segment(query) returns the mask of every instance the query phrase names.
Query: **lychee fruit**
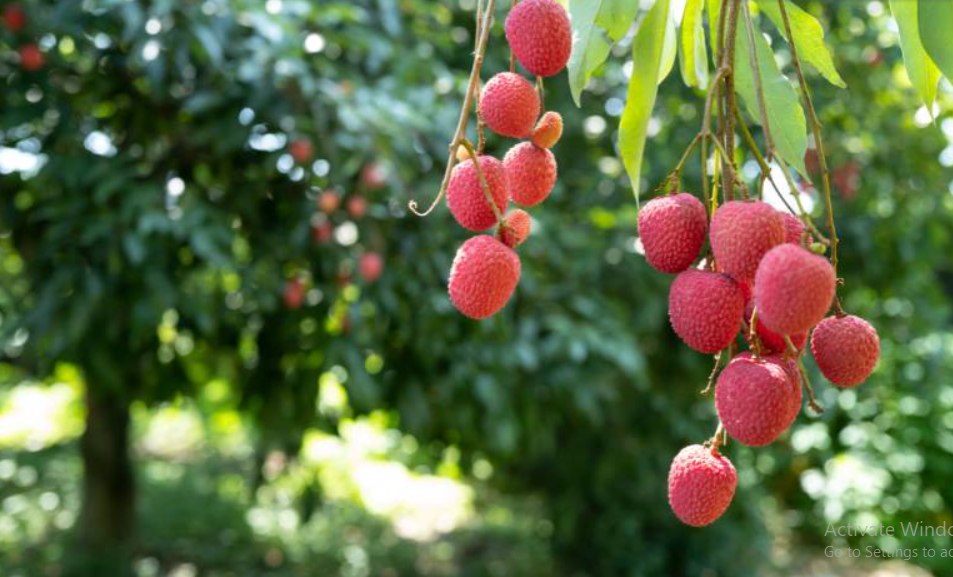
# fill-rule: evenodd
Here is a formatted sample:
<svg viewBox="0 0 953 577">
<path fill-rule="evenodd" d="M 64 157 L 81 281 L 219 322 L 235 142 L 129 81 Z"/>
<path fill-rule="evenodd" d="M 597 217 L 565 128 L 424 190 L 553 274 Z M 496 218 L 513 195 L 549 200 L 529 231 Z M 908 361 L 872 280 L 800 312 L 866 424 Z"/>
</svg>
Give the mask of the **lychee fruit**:
<svg viewBox="0 0 953 577">
<path fill-rule="evenodd" d="M 785 236 L 785 225 L 779 213 L 769 205 L 760 201 L 729 201 L 716 210 L 711 221 L 710 238 L 712 252 L 720 270 L 740 281 L 748 281 L 753 277 L 764 254 L 773 247 L 784 242 Z"/>
<path fill-rule="evenodd" d="M 531 135 L 531 142 L 538 147 L 549 149 L 553 147 L 559 140 L 562 134 L 563 128 L 563 123 L 561 115 L 557 112 L 553 111 L 549 111 L 544 113 L 536 125 Z"/>
<path fill-rule="evenodd" d="M 387 176 L 386 171 L 382 166 L 376 163 L 370 163 L 363 168 L 361 174 L 361 180 L 365 187 L 370 190 L 378 190 L 382 188 L 386 185 L 386 180 Z"/>
<path fill-rule="evenodd" d="M 779 212 L 784 222 L 785 234 L 785 238 L 784 242 L 792 244 L 801 245 L 804 234 L 806 228 L 802 220 L 791 214 L 786 212 Z"/>
<path fill-rule="evenodd" d="M 744 296 L 738 284 L 726 274 L 690 269 L 679 274 L 670 287 L 669 300 L 669 318 L 674 331 L 688 346 L 702 353 L 713 354 L 725 348 L 734 338 L 740 328 L 745 305 Z"/>
<path fill-rule="evenodd" d="M 784 353 L 787 349 L 787 344 L 783 336 L 766 327 L 761 319 L 759 314 L 756 320 L 756 333 L 758 336 L 765 354 L 778 353 Z M 802 350 L 807 342 L 808 333 L 806 332 L 789 335 L 792 343 L 798 351 Z M 744 317 L 749 323 L 752 316 L 754 307 L 753 300 L 749 299 L 745 310 Z"/>
<path fill-rule="evenodd" d="M 789 428 L 801 411 L 803 402 L 802 393 L 801 376 L 795 359 L 779 354 L 770 354 L 759 358 L 767 362 L 772 362 L 784 369 L 787 375 L 791 391 L 789 411 L 783 421 L 783 430 Z M 735 359 L 746 358 L 755 359 L 751 352 L 743 352 L 736 356 Z"/>
<path fill-rule="evenodd" d="M 554 187 L 557 176 L 557 166 L 555 158 L 550 150 L 537 147 L 530 142 L 522 142 L 511 148 L 506 155 L 503 162 L 505 168 L 508 185 L 515 203 L 525 206 L 533 206 L 546 199 Z"/>
<path fill-rule="evenodd" d="M 292 141 L 289 146 L 289 152 L 296 163 L 303 164 L 310 162 L 313 157 L 314 151 L 312 142 L 308 139 L 300 138 Z"/>
<path fill-rule="evenodd" d="M 303 280 L 299 278 L 295 278 L 290 280 L 286 283 L 283 295 L 283 299 L 287 307 L 291 309 L 296 309 L 300 307 L 304 301 L 306 294 L 306 286 Z"/>
<path fill-rule="evenodd" d="M 447 191 L 447 201 L 451 212 L 460 225 L 470 230 L 478 231 L 487 229 L 497 221 L 483 189 L 474 160 L 467 160 L 454 167 Z M 485 155 L 478 158 L 480 169 L 485 179 L 494 203 L 501 213 L 506 210 L 509 200 L 509 188 L 507 182 L 507 175 L 503 163 L 493 157 Z"/>
<path fill-rule="evenodd" d="M 326 214 L 330 214 L 336 211 L 340 207 L 341 197 L 337 192 L 330 190 L 325 190 L 318 196 L 318 206 L 320 210 Z"/>
<path fill-rule="evenodd" d="M 22 7 L 16 4 L 10 4 L 5 6 L 2 13 L 2 19 L 5 27 L 12 32 L 17 32 L 23 28 L 26 22 L 26 14 Z"/>
<path fill-rule="evenodd" d="M 459 248 L 454 259 L 449 278 L 449 294 L 452 304 L 464 315 L 473 319 L 484 319 L 494 314 L 503 308 L 512 295 L 520 277 L 521 266 L 519 258 L 515 252 L 498 240 L 488 235 L 479 235 L 468 240 Z"/>
<path fill-rule="evenodd" d="M 362 195 L 356 194 L 358 195 L 353 195 L 347 200 L 346 209 L 350 216 L 355 219 L 360 219 L 365 216 L 367 209 L 367 200 Z"/>
<path fill-rule="evenodd" d="M 21 65 L 24 70 L 31 71 L 37 71 L 43 67 L 45 59 L 43 54 L 36 44 L 24 44 L 19 50 Z"/>
<path fill-rule="evenodd" d="M 752 446 L 764 446 L 774 441 L 791 423 L 795 394 L 788 367 L 763 357 L 755 359 L 749 355 L 740 355 L 731 361 L 719 375 L 715 390 L 715 406 L 722 424 L 729 435 L 745 445 Z"/>
<path fill-rule="evenodd" d="M 312 226 L 312 237 L 316 243 L 323 244 L 329 241 L 333 234 L 333 225 L 329 222 L 326 221 L 319 224 Z"/>
<path fill-rule="evenodd" d="M 384 267 L 384 261 L 382 256 L 375 252 L 367 252 L 361 256 L 358 262 L 358 269 L 364 280 L 370 283 L 376 281 L 382 274 Z"/>
<path fill-rule="evenodd" d="M 572 47 L 572 32 L 569 18 L 564 8 L 552 0 L 523 0 L 510 10 L 505 22 L 505 36 L 513 53 L 522 66 L 534 75 L 544 77 L 555 75 L 564 69 L 569 59 Z"/>
<path fill-rule="evenodd" d="M 484 86 L 480 100 L 479 109 L 486 126 L 500 135 L 516 138 L 523 138 L 529 135 L 532 131 L 540 112 L 540 100 L 538 92 L 528 80 L 516 73 L 504 72 L 496 75 Z"/>
<path fill-rule="evenodd" d="M 648 202 L 641 210 L 638 217 L 638 228 L 647 261 L 656 270 L 666 273 L 676 273 L 687 269 L 696 259 L 704 243 L 707 230 L 707 215 L 704 205 L 693 195 L 685 193 L 657 197 Z"/>
<path fill-rule="evenodd" d="M 513 209 L 505 216 L 504 221 L 498 232 L 499 239 L 507 246 L 511 248 L 515 248 L 524 242 L 529 235 L 531 230 L 531 218 L 527 212 L 521 209 Z"/>
<path fill-rule="evenodd" d="M 827 260 L 799 246 L 791 244 L 783 244 L 770 250 L 764 257 L 757 270 L 754 283 L 753 298 L 759 317 L 767 328 L 780 335 L 794 335 L 807 332 L 823 318 L 830 307 L 835 292 L 835 277 L 833 269 Z"/>
<path fill-rule="evenodd" d="M 873 370 L 880 356 L 880 342 L 876 329 L 867 321 L 854 315 L 829 316 L 820 322 L 814 330 L 811 341 L 811 349 L 816 362 L 822 374 L 835 385 L 844 388 L 851 388 L 863 383 Z"/>
<path fill-rule="evenodd" d="M 672 461 L 668 478 L 668 498 L 671 509 L 682 522 L 690 526 L 701 527 L 711 524 L 723 514 L 731 503 L 737 484 L 737 472 L 728 458 L 723 456 L 715 449 L 696 444 L 683 448 Z"/>
</svg>

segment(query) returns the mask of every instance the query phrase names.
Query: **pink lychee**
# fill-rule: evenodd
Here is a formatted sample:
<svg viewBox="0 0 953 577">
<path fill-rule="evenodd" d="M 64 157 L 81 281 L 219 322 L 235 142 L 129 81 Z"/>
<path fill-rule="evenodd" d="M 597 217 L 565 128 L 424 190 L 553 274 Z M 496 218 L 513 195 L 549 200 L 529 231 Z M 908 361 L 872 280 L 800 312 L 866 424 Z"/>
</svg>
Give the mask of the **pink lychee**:
<svg viewBox="0 0 953 577">
<path fill-rule="evenodd" d="M 669 318 L 674 331 L 688 346 L 700 352 L 712 354 L 724 349 L 736 336 L 740 328 L 745 305 L 744 296 L 738 284 L 726 274 L 690 269 L 679 274 L 670 287 L 669 300 Z"/>
<path fill-rule="evenodd" d="M 844 388 L 851 388 L 863 383 L 873 370 L 879 358 L 880 352 L 880 341 L 876 330 L 868 321 L 853 315 L 827 317 L 821 321 L 814 330 L 811 341 L 812 353 L 822 374 L 835 385 Z"/>
<path fill-rule="evenodd" d="M 723 514 L 731 503 L 737 484 L 737 472 L 729 459 L 719 454 L 717 450 L 696 444 L 683 448 L 672 461 L 668 478 L 668 498 L 671 509 L 682 522 L 690 526 L 701 527 L 711 524 Z"/>
<path fill-rule="evenodd" d="M 708 225 L 705 207 L 695 196 L 685 193 L 655 197 L 640 210 L 638 218 L 638 228 L 646 258 L 650 266 L 661 272 L 676 273 L 685 270 L 695 261 L 704 243 Z"/>
</svg>

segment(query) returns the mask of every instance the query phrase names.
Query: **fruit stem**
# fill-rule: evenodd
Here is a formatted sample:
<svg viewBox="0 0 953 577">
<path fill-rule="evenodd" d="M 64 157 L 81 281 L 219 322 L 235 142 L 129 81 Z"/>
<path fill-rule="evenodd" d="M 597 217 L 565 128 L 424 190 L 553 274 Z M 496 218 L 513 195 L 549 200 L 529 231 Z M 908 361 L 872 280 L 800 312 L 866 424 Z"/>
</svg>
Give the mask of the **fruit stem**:
<svg viewBox="0 0 953 577">
<path fill-rule="evenodd" d="M 724 87 L 725 108 L 724 119 L 724 143 L 727 168 L 726 173 L 727 179 L 722 183 L 726 190 L 726 199 L 733 200 L 734 196 L 734 187 L 736 178 L 734 174 L 734 120 L 729 111 L 735 106 L 736 96 L 734 86 L 734 74 L 736 35 L 738 20 L 738 11 L 740 3 L 747 6 L 747 0 L 729 0 L 727 22 L 725 33 L 725 52 L 723 65 L 727 65 L 728 71 L 723 81 Z"/>
<path fill-rule="evenodd" d="M 480 164 L 477 153 L 472 143 L 468 140 L 464 138 L 461 144 L 468 152 L 476 170 L 478 178 L 486 200 L 492 211 L 496 219 L 496 226 L 503 222 L 502 214 L 499 208 L 496 204 L 494 200 L 484 173 Z"/>
<path fill-rule="evenodd" d="M 752 314 L 749 322 L 748 333 L 749 340 L 752 344 L 753 348 L 754 357 L 757 358 L 761 357 L 763 353 L 762 343 L 760 337 L 757 333 L 756 326 L 757 328 L 757 315 L 758 311 L 757 307 L 753 307 Z"/>
<path fill-rule="evenodd" d="M 410 200 L 408 204 L 409 210 L 419 216 L 426 216 L 431 213 L 445 196 L 452 172 L 456 164 L 456 151 L 465 138 L 465 133 L 469 118 L 469 113 L 480 78 L 480 73 L 484 59 L 492 24 L 491 20 L 497 0 L 486 0 L 486 7 L 482 16 L 477 11 L 479 38 L 463 103 L 454 136 L 449 145 L 449 151 L 446 170 L 438 194 L 429 207 L 423 211 L 419 211 L 416 200 Z M 474 163 L 477 165 L 479 175 L 479 163 Z"/>
<path fill-rule="evenodd" d="M 837 236 L 832 205 L 830 179 L 823 142 L 820 123 L 817 117 L 808 86 L 805 79 L 792 32 L 788 15 L 783 0 L 778 0 L 779 10 L 783 21 L 785 36 L 791 52 L 792 60 L 810 122 L 821 169 L 825 198 L 827 225 L 830 234 L 831 262 L 836 278 L 837 274 L 839 241 Z"/>
<path fill-rule="evenodd" d="M 812 386 L 805 366 L 801 357 L 798 357 L 796 362 L 802 377 L 802 381 L 807 392 L 810 408 L 816 413 L 821 415 L 824 411 L 824 407 L 818 403 L 814 390 Z"/>
<path fill-rule="evenodd" d="M 717 454 L 722 446 L 727 443 L 727 435 L 722 423 L 719 418 L 718 425 L 714 434 L 705 444 L 710 447 L 713 452 Z"/>
<path fill-rule="evenodd" d="M 699 394 L 706 395 L 711 391 L 718 373 L 722 356 L 726 350 L 728 351 L 727 356 L 730 361 L 733 350 L 734 342 L 731 342 L 728 347 L 719 352 L 714 356 L 715 362 L 707 381 L 706 387 Z"/>
</svg>

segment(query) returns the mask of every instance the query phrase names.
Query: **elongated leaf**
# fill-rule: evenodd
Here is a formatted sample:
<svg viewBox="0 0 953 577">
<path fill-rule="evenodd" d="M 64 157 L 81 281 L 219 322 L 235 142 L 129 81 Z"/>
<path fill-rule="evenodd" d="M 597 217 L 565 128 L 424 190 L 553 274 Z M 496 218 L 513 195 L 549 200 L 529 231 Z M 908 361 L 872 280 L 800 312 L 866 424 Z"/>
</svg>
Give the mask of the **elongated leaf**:
<svg viewBox="0 0 953 577">
<path fill-rule="evenodd" d="M 667 21 L 663 47 L 658 79 L 658 83 L 661 84 L 674 67 L 677 51 L 677 38 L 675 21 L 670 11 Z"/>
<path fill-rule="evenodd" d="M 759 30 L 755 30 L 754 38 L 758 64 L 765 100 L 765 110 L 771 136 L 778 153 L 786 162 L 807 178 L 807 171 L 804 164 L 804 157 L 807 146 L 806 121 L 804 112 L 799 102 L 797 94 L 788 78 L 780 72 L 770 48 Z M 760 124 L 761 116 L 752 70 L 747 32 L 743 23 L 739 23 L 736 44 L 735 84 L 736 90 L 741 96 L 750 115 Z"/>
<path fill-rule="evenodd" d="M 793 38 L 799 57 L 813 66 L 826 79 L 832 84 L 842 88 L 846 87 L 845 83 L 835 68 L 831 54 L 823 42 L 824 32 L 819 21 L 789 0 L 785 0 L 784 4 L 789 21 Z M 782 36 L 786 36 L 782 17 L 777 0 L 757 0 L 760 8 L 781 32 Z"/>
<path fill-rule="evenodd" d="M 708 65 L 702 14 L 704 6 L 704 0 L 687 0 L 683 17 L 681 23 L 679 49 L 681 74 L 686 85 L 703 89 L 707 88 L 708 78 Z"/>
<path fill-rule="evenodd" d="M 920 35 L 925 51 L 945 76 L 953 81 L 953 0 L 931 0 L 924 2 L 919 2 L 919 8 L 918 18 Z"/>
<path fill-rule="evenodd" d="M 918 2 L 907 0 L 890 0 L 891 11 L 898 25 L 902 52 L 906 69 L 911 82 L 928 108 L 931 110 L 936 97 L 940 71 L 925 50 L 921 41 L 918 23 Z"/>
<path fill-rule="evenodd" d="M 633 58 L 632 72 L 627 91 L 627 99 L 620 123 L 619 140 L 620 153 L 628 174 L 638 205 L 639 199 L 641 166 L 649 122 L 657 95 L 658 77 L 661 65 L 668 18 L 669 0 L 657 0 L 643 21 L 634 39 L 632 52 Z"/>
<path fill-rule="evenodd" d="M 594 71 L 605 62 L 612 42 L 618 40 L 628 31 L 638 9 L 638 3 L 625 0 L 570 0 L 569 7 L 573 31 L 573 45 L 572 52 L 568 65 L 568 71 L 571 95 L 578 107 L 580 103 L 581 94 Z"/>
</svg>

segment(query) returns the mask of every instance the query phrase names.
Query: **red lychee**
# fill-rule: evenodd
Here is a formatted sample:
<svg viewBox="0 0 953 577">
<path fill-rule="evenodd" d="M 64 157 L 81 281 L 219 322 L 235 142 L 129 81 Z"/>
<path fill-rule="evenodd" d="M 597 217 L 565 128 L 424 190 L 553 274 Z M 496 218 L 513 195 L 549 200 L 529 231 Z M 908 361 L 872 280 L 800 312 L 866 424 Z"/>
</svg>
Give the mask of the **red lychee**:
<svg viewBox="0 0 953 577">
<path fill-rule="evenodd" d="M 555 158 L 550 150 L 537 147 L 529 142 L 523 142 L 516 145 L 509 150 L 504 158 L 504 164 L 508 185 L 514 202 L 524 206 L 533 206 L 546 199 L 554 187 L 557 176 L 557 166 Z"/>
<path fill-rule="evenodd" d="M 309 140 L 304 138 L 300 138 L 292 141 L 289 146 L 289 152 L 296 163 L 301 164 L 306 164 L 312 160 L 314 152 L 313 143 Z"/>
<path fill-rule="evenodd" d="M 712 251 L 719 269 L 740 281 L 747 282 L 753 277 L 761 259 L 768 250 L 785 241 L 785 225 L 779 213 L 769 205 L 760 201 L 729 201 L 716 210 L 711 221 L 710 238 Z"/>
<path fill-rule="evenodd" d="M 728 434 L 743 444 L 751 446 L 763 446 L 772 442 L 790 425 L 795 396 L 788 367 L 763 357 L 756 359 L 747 355 L 740 355 L 731 361 L 719 375 L 715 391 L 715 407 L 721 421 Z"/>
<path fill-rule="evenodd" d="M 531 230 L 531 218 L 527 212 L 521 209 L 513 209 L 505 216 L 503 225 L 498 232 L 498 238 L 506 245 L 511 248 L 515 248 L 524 242 L 529 235 Z"/>
<path fill-rule="evenodd" d="M 324 221 L 319 224 L 312 226 L 312 237 L 316 243 L 323 244 L 329 241 L 333 234 L 333 227 L 330 222 Z"/>
<path fill-rule="evenodd" d="M 700 352 L 712 354 L 724 349 L 734 338 L 740 328 L 745 305 L 744 296 L 738 284 L 726 274 L 690 269 L 679 274 L 670 287 L 669 300 L 669 318 L 674 331 L 688 346 Z"/>
<path fill-rule="evenodd" d="M 353 195 L 348 198 L 346 208 L 350 216 L 355 219 L 360 219 L 365 216 L 367 209 L 367 201 L 363 196 L 358 194 L 359 195 Z"/>
<path fill-rule="evenodd" d="M 43 67 L 45 59 L 43 54 L 36 44 L 24 44 L 19 50 L 21 65 L 24 70 L 31 71 L 37 71 Z"/>
<path fill-rule="evenodd" d="M 479 235 L 466 241 L 457 252 L 450 272 L 449 283 L 449 294 L 452 304 L 465 316 L 475 319 L 484 319 L 494 314 L 503 308 L 512 295 L 520 277 L 521 266 L 519 258 L 514 251 L 495 238 L 487 235 Z"/>
<path fill-rule="evenodd" d="M 287 281 L 284 291 L 283 298 L 286 306 L 291 309 L 296 309 L 301 307 L 306 295 L 306 286 L 303 280 L 299 278 L 295 278 Z"/>
<path fill-rule="evenodd" d="M 759 315 L 756 319 L 756 331 L 763 347 L 764 354 L 779 353 L 784 353 L 788 348 L 783 336 L 771 330 L 765 326 Z M 805 346 L 808 336 L 807 332 L 790 335 L 790 338 L 796 349 L 800 351 Z M 752 299 L 749 299 L 746 306 L 745 313 L 745 319 L 750 322 L 754 307 Z"/>
<path fill-rule="evenodd" d="M 504 72 L 496 75 L 484 86 L 480 100 L 479 109 L 486 126 L 500 135 L 516 138 L 523 138 L 529 135 L 532 131 L 540 112 L 540 99 L 537 91 L 529 81 L 516 73 Z"/>
<path fill-rule="evenodd" d="M 524 0 L 511 9 L 505 23 L 505 35 L 513 53 L 522 66 L 535 75 L 545 77 L 555 75 L 564 69 L 569 59 L 572 47 L 572 32 L 569 18 L 564 8 L 552 0 Z"/>
<path fill-rule="evenodd" d="M 707 215 L 704 205 L 693 195 L 685 193 L 656 197 L 648 202 L 641 210 L 638 216 L 638 229 L 648 263 L 659 272 L 676 273 L 687 269 L 697 257 L 704 243 L 707 230 Z"/>
<path fill-rule="evenodd" d="M 559 140 L 563 131 L 563 123 L 561 115 L 557 112 L 553 111 L 547 111 L 540 119 L 537 123 L 531 135 L 531 142 L 538 147 L 548 149 L 553 147 Z"/>
<path fill-rule="evenodd" d="M 806 228 L 802 220 L 791 214 L 786 212 L 780 212 L 782 218 L 784 222 L 785 234 L 785 238 L 784 242 L 792 244 L 801 245 L 804 234 Z M 810 239 L 808 236 L 808 243 L 810 243 Z"/>
<path fill-rule="evenodd" d="M 786 430 L 794 422 L 802 407 L 802 395 L 801 376 L 795 359 L 786 357 L 781 354 L 771 354 L 760 358 L 767 362 L 771 362 L 783 368 L 786 372 L 791 391 L 789 411 L 786 415 L 783 421 L 783 430 Z M 735 359 L 747 358 L 754 359 L 754 356 L 749 352 L 743 352 L 736 356 Z"/>
<path fill-rule="evenodd" d="M 360 257 L 358 264 L 358 269 L 364 280 L 370 283 L 376 281 L 382 274 L 384 267 L 384 261 L 382 256 L 375 252 L 367 252 Z"/>
<path fill-rule="evenodd" d="M 716 520 L 726 511 L 734 495 L 737 483 L 737 473 L 732 463 L 715 449 L 696 444 L 683 448 L 672 461 L 668 478 L 668 498 L 671 509 L 682 522 L 691 526 L 700 527 L 708 525 Z"/>
<path fill-rule="evenodd" d="M 341 197 L 337 192 L 330 190 L 325 190 L 318 196 L 318 206 L 320 210 L 326 214 L 330 214 L 336 211 L 340 207 Z"/>
<path fill-rule="evenodd" d="M 794 244 L 783 244 L 772 249 L 766 254 L 757 270 L 753 293 L 753 298 L 759 317 L 767 328 L 780 335 L 794 335 L 807 332 L 823 318 L 830 307 L 835 292 L 835 275 L 829 262 L 824 258 Z"/>
<path fill-rule="evenodd" d="M 26 14 L 22 7 L 16 4 L 10 4 L 5 6 L 2 13 L 2 19 L 5 27 L 12 32 L 17 32 L 23 28 L 26 22 Z"/>
<path fill-rule="evenodd" d="M 851 388 L 863 383 L 873 370 L 880 356 L 880 341 L 876 330 L 868 321 L 853 315 L 827 317 L 820 322 L 814 330 L 811 341 L 812 353 L 822 374 L 835 385 L 844 388 Z"/>
<path fill-rule="evenodd" d="M 447 201 L 451 212 L 460 225 L 470 230 L 478 231 L 487 229 L 496 222 L 496 218 L 482 187 L 475 163 L 471 159 L 454 166 L 447 192 Z M 505 211 L 509 201 L 509 188 L 507 182 L 507 176 L 503 163 L 493 157 L 484 155 L 478 158 L 480 168 L 495 204 L 501 213 Z"/>
<path fill-rule="evenodd" d="M 370 163 L 363 168 L 361 174 L 362 181 L 365 187 L 370 190 L 377 190 L 383 188 L 386 184 L 386 170 L 377 163 Z"/>
</svg>

